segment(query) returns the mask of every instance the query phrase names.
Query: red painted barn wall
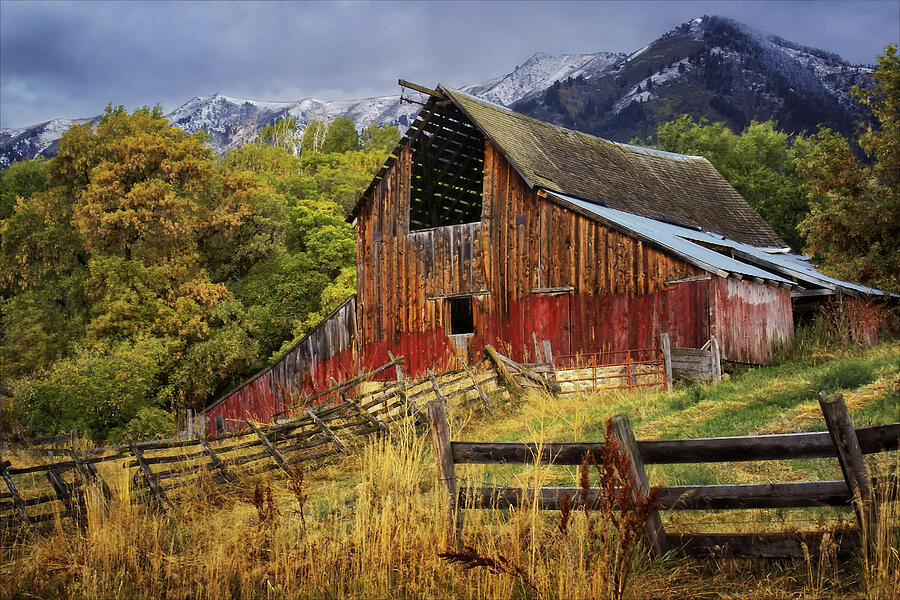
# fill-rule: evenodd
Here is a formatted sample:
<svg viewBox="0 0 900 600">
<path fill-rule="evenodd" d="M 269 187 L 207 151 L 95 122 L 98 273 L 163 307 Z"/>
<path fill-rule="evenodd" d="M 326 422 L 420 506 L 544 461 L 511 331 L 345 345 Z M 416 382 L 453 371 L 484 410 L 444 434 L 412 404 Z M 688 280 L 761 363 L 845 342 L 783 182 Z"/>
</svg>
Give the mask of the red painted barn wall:
<svg viewBox="0 0 900 600">
<path fill-rule="evenodd" d="M 532 331 L 540 340 L 549 339 L 555 355 L 658 346 L 659 332 L 668 331 L 676 344 L 699 346 L 708 338 L 708 306 L 706 282 L 665 287 L 664 281 L 700 275 L 701 270 L 552 202 L 531 190 L 490 142 L 485 142 L 482 221 L 474 223 L 409 232 L 410 152 L 405 148 L 357 216 L 359 341 L 363 366 L 371 369 L 386 362 L 388 351 L 407 358 L 406 369 L 413 376 L 454 363 L 455 344 L 449 336 L 446 296 L 472 293 L 475 333 L 467 336 L 466 353 L 471 360 L 479 356 L 488 343 L 503 349 L 518 361 L 534 358 Z"/>
<path fill-rule="evenodd" d="M 286 408 L 287 394 L 310 394 L 330 387 L 330 377 L 343 381 L 359 372 L 354 348 L 356 337 L 356 297 L 352 296 L 312 330 L 298 343 L 274 363 L 206 408 L 204 414 L 207 418 L 207 435 L 215 435 L 217 418 L 221 415 L 224 419 L 225 429 L 231 431 L 242 429 L 244 419 L 251 419 L 261 422 L 269 422 L 274 415 Z"/>
<path fill-rule="evenodd" d="M 719 343 L 722 360 L 762 364 L 770 361 L 777 349 L 791 344 L 793 339 L 793 315 L 789 291 L 758 283 L 744 280 L 713 278 L 710 282 L 710 295 L 714 300 L 714 332 Z"/>
</svg>

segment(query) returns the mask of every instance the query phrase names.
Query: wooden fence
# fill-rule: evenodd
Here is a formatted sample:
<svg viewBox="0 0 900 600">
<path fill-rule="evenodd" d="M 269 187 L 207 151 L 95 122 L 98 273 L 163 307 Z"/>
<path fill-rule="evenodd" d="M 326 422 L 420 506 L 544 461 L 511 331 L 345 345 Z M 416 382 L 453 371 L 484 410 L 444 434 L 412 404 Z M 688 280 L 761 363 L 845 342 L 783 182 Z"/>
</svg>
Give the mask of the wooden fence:
<svg viewBox="0 0 900 600">
<path fill-rule="evenodd" d="M 853 505 L 861 522 L 872 530 L 878 507 L 862 455 L 897 449 L 900 441 L 900 423 L 854 430 L 842 396 L 827 396 L 820 393 L 820 403 L 829 432 L 699 439 L 635 441 L 627 416 L 614 416 L 614 432 L 621 445 L 630 454 L 632 469 L 631 476 L 645 493 L 649 489 L 644 464 L 700 463 L 838 457 L 845 480 L 728 485 L 683 485 L 662 487 L 659 510 L 696 510 L 786 508 Z M 602 442 L 574 443 L 470 442 L 450 441 L 445 406 L 436 402 L 429 405 L 431 435 L 449 523 L 458 531 L 461 509 L 505 509 L 535 502 L 540 509 L 558 510 L 566 497 L 573 507 L 595 506 L 601 490 L 592 489 L 589 496 L 579 487 L 549 487 L 534 489 L 507 487 L 458 487 L 455 464 L 527 464 L 580 465 L 587 454 L 596 453 L 604 446 Z M 648 543 L 653 553 L 660 554 L 672 549 L 688 555 L 703 556 L 803 556 L 802 541 L 812 553 L 818 548 L 822 533 L 684 534 L 666 532 L 657 511 L 649 521 Z M 859 531 L 848 531 L 837 539 L 839 553 L 850 552 L 859 545 Z M 897 481 L 887 487 L 896 493 Z"/>
<path fill-rule="evenodd" d="M 215 483 L 222 484 L 274 470 L 287 477 L 298 464 L 307 469 L 319 467 L 332 459 L 349 453 L 372 434 L 390 434 L 393 426 L 403 420 L 427 421 L 419 408 L 434 398 L 451 399 L 479 410 L 492 410 L 493 403 L 542 380 L 524 367 L 497 354 L 497 359 L 514 366 L 498 371 L 490 359 L 471 367 L 461 362 L 461 369 L 419 379 L 408 379 L 403 376 L 401 356 L 387 364 L 396 369 L 397 381 L 362 392 L 357 388 L 366 377 L 356 377 L 340 383 L 332 379 L 332 387 L 313 396 L 294 398 L 293 416 L 265 426 L 246 419 L 244 430 L 205 437 L 198 433 L 193 438 L 133 442 L 113 447 L 81 449 L 72 435 L 34 440 L 24 444 L 10 442 L 9 460 L 0 455 L 0 472 L 7 492 L 0 492 L 0 532 L 56 519 L 58 515 L 78 521 L 86 510 L 86 498 L 98 493 L 107 500 L 113 493 L 97 466 L 108 462 L 129 470 L 131 499 L 163 509 L 177 499 L 178 491 L 196 484 L 199 471 L 208 471 Z"/>
</svg>

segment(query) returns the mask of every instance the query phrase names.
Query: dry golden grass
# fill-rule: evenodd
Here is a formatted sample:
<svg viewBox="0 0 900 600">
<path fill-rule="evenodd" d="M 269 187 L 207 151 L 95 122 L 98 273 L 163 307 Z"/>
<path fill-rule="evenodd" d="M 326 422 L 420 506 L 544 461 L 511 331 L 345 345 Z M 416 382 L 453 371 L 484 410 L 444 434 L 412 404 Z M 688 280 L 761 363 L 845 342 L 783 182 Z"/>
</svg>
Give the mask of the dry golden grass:
<svg viewBox="0 0 900 600">
<path fill-rule="evenodd" d="M 244 478 L 234 485 L 215 485 L 202 473 L 165 515 L 131 504 L 128 471 L 105 462 L 103 473 L 116 495 L 108 511 L 89 501 L 87 525 L 82 531 L 63 520 L 43 532 L 20 538 L 4 538 L 0 547 L 0 598 L 200 598 L 501 598 L 594 598 L 604 589 L 610 572 L 589 548 L 585 515 L 574 512 L 563 536 L 558 512 L 537 511 L 532 505 L 509 511 L 465 510 L 459 540 L 483 556 L 512 565 L 507 572 L 495 573 L 486 568 L 466 570 L 438 557 L 451 546 L 428 438 L 408 426 L 394 426 L 391 438 L 370 439 L 356 454 L 324 468 L 306 473 L 304 519 L 299 515 L 300 503 L 286 480 L 271 480 L 273 509 L 264 520 L 254 502 L 255 481 Z M 669 556 L 655 560 L 638 555 L 626 598 L 896 598 L 900 592 L 900 558 L 897 553 L 900 510 L 896 502 L 883 504 L 875 555 L 841 563 L 826 553 L 824 559 L 795 560 L 727 559 L 695 560 Z M 489 420 L 457 407 L 451 411 L 451 439 L 548 441 L 598 439 L 598 424 L 617 411 L 629 414 L 641 439 L 734 411 L 734 406 L 705 400 L 673 412 L 666 394 L 549 397 L 534 393 L 518 404 L 501 406 Z M 761 511 L 683 513 L 671 510 L 665 517 L 667 529 L 686 531 L 747 531 L 800 528 L 809 512 Z M 531 487 L 552 484 L 577 485 L 577 472 L 561 467 L 459 465 L 460 485 L 504 484 Z M 804 478 L 803 466 L 774 463 L 715 466 L 711 477 L 744 482 Z M 694 473 L 668 472 L 654 465 L 650 474 L 654 483 L 685 483 Z M 895 457 L 886 456 L 884 468 L 898 473 Z M 836 514 L 828 513 L 820 528 L 826 530 Z M 781 390 L 786 384 L 773 381 L 768 387 Z M 752 402 L 749 392 L 734 403 Z M 268 483 L 263 478 L 263 508 Z"/>
</svg>

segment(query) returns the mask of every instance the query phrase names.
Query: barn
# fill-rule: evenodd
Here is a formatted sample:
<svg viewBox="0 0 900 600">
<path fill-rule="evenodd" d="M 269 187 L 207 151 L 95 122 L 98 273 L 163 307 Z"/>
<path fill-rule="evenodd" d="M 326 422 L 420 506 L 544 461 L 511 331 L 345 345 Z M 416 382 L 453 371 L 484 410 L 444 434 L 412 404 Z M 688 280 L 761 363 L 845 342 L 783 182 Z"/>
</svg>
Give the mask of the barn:
<svg viewBox="0 0 900 600">
<path fill-rule="evenodd" d="M 715 337 L 723 360 L 765 364 L 778 348 L 792 343 L 794 305 L 806 298 L 874 291 L 817 273 L 803 257 L 796 256 L 706 159 L 617 143 L 542 122 L 442 85 L 433 90 L 413 85 L 429 98 L 396 150 L 361 197 L 350 217 L 357 230 L 357 292 L 274 364 L 220 399 L 204 411 L 212 419 L 266 418 L 284 408 L 285 391 L 327 388 L 331 377 L 340 379 L 384 365 L 392 355 L 404 357 L 406 373 L 415 376 L 453 364 L 458 356 L 473 363 L 488 344 L 501 348 L 514 360 L 528 361 L 532 339 L 548 340 L 556 357 L 657 347 L 662 332 L 678 347 L 698 348 Z"/>
</svg>

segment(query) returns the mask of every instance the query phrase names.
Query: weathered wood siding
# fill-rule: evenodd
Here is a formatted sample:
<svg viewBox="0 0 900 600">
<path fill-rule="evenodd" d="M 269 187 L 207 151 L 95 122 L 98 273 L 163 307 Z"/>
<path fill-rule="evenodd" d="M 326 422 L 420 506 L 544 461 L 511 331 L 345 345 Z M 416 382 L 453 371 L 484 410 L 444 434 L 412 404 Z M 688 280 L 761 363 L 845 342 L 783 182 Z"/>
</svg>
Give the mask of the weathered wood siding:
<svg viewBox="0 0 900 600">
<path fill-rule="evenodd" d="M 292 348 L 271 365 L 206 408 L 204 414 L 208 419 L 207 432 L 210 436 L 216 432 L 216 419 L 221 415 L 224 419 L 226 430 L 243 429 L 242 421 L 248 418 L 267 423 L 274 414 L 285 408 L 286 393 L 310 393 L 330 387 L 330 376 L 342 381 L 357 373 L 358 368 L 355 352 L 357 324 L 356 296 L 351 296 Z"/>
<path fill-rule="evenodd" d="M 541 197 L 525 183 L 489 142 L 485 142 L 482 222 L 409 232 L 409 151 L 404 149 L 389 173 L 379 183 L 358 216 L 358 312 L 362 360 L 368 368 L 385 362 L 388 351 L 407 357 L 407 369 L 414 375 L 452 361 L 455 352 L 448 328 L 444 297 L 456 294 L 473 294 L 475 333 L 466 337 L 468 357 L 478 357 L 486 344 L 498 345 L 519 361 L 533 354 L 532 334 L 550 340 L 556 354 L 657 346 L 660 331 L 668 331 L 676 345 L 698 345 L 709 337 L 709 311 L 706 282 L 665 285 L 664 281 L 700 275 L 701 270 Z"/>
<path fill-rule="evenodd" d="M 790 345 L 793 339 L 793 318 L 790 291 L 750 281 L 714 277 L 710 282 L 710 296 L 713 300 L 713 333 L 719 341 L 722 360 L 762 364 L 770 361 L 777 349 Z"/>
</svg>

